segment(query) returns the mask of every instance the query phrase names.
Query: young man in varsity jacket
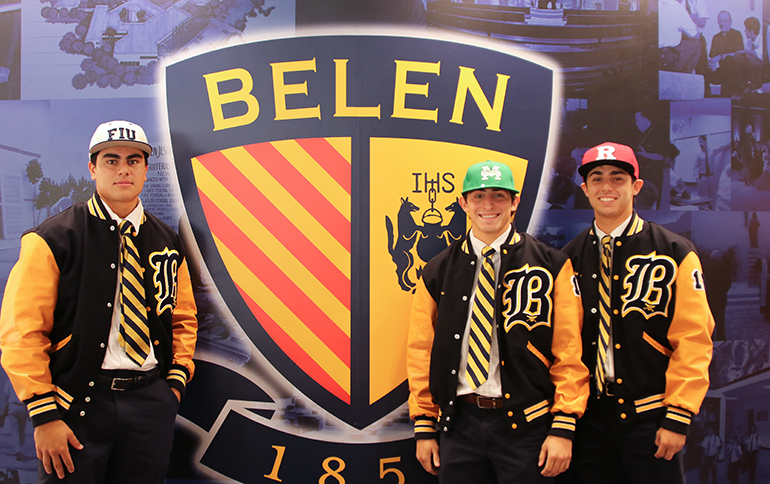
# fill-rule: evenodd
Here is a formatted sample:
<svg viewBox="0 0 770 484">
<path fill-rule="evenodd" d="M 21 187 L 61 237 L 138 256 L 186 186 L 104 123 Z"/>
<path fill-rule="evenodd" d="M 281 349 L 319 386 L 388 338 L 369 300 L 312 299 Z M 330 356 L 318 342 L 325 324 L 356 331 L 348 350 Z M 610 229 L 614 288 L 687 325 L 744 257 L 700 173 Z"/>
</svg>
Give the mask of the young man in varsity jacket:
<svg viewBox="0 0 770 484">
<path fill-rule="evenodd" d="M 197 330 L 196 311 L 184 248 L 178 235 L 164 223 L 143 209 L 139 196 L 146 178 L 151 147 L 141 127 L 123 120 L 101 124 L 91 138 L 88 168 L 97 190 L 88 203 L 78 203 L 22 235 L 20 256 L 8 279 L 0 316 L 0 345 L 2 364 L 20 400 L 26 404 L 33 424 L 40 482 L 103 483 L 162 483 L 172 447 L 174 420 L 182 394 L 193 373 L 193 356 Z"/>
<path fill-rule="evenodd" d="M 417 457 L 428 473 L 437 474 L 442 484 L 546 482 L 569 467 L 576 419 L 583 413 L 588 395 L 588 371 L 582 363 L 580 338 L 582 310 L 571 263 L 565 255 L 516 230 L 512 222 L 520 199 L 509 166 L 489 161 L 472 165 L 466 173 L 459 202 L 472 224 L 469 233 L 431 260 L 424 268 L 415 293 L 408 335 L 407 364 L 410 392 L 410 416 L 415 422 Z"/>
<path fill-rule="evenodd" d="M 681 452 L 692 417 L 697 413 L 709 386 L 708 367 L 711 360 L 714 321 L 707 302 L 701 265 L 692 242 L 655 224 L 642 220 L 633 208 L 634 197 L 642 187 L 637 160 L 631 147 L 605 142 L 587 151 L 578 170 L 584 180 L 582 187 L 594 211 L 596 221 L 563 249 L 572 260 L 581 292 L 585 319 L 582 332 L 583 360 L 591 375 L 590 384 L 591 394 L 585 416 L 579 421 L 575 443 L 575 477 L 579 483 L 682 483 L 683 475 Z"/>
</svg>

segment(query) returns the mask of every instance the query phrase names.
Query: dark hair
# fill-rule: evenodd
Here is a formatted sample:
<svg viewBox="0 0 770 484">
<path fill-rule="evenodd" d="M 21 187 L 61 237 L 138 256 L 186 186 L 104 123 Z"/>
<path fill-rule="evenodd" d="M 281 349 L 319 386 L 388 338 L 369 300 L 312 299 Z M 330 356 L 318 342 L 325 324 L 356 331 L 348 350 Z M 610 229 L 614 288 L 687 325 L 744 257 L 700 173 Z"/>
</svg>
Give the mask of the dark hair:
<svg viewBox="0 0 770 484">
<path fill-rule="evenodd" d="M 761 28 L 759 20 L 755 17 L 748 17 L 744 22 L 745 27 L 749 30 L 758 35 L 760 32 Z"/>
<path fill-rule="evenodd" d="M 90 163 L 94 165 L 96 164 L 97 155 L 101 152 L 99 151 L 96 152 L 90 155 Z M 148 163 L 149 155 L 146 151 L 140 150 L 142 153 L 144 157 L 145 162 L 146 166 Z"/>
</svg>

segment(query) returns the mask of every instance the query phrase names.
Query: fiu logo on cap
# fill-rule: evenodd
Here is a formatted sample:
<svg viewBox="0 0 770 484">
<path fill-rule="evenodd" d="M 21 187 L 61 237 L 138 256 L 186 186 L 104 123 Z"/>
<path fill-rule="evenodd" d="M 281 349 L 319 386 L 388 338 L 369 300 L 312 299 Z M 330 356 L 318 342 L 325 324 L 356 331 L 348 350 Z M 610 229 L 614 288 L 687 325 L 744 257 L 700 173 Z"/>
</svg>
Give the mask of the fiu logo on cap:
<svg viewBox="0 0 770 484">
<path fill-rule="evenodd" d="M 125 140 L 136 141 L 136 131 L 132 130 L 122 127 L 117 128 L 112 128 L 107 130 L 107 140 L 109 141 L 117 139 L 120 140 Z M 117 132 L 117 137 L 115 136 Z"/>
<path fill-rule="evenodd" d="M 502 277 L 502 283 L 505 289 L 502 296 L 503 304 L 504 329 L 507 333 L 514 325 L 520 324 L 531 330 L 540 325 L 550 326 L 552 302 L 551 296 L 553 281 L 551 274 L 545 269 L 541 267 L 531 267 L 527 264 L 519 269 L 509 271 Z"/>
<path fill-rule="evenodd" d="M 389 216 L 384 217 L 388 238 L 388 250 L 395 266 L 400 289 L 407 292 L 415 290 L 416 282 L 412 280 L 409 273 L 416 264 L 414 252 L 424 264 L 464 234 L 466 223 L 465 213 L 456 199 L 443 209 L 449 216 L 448 222 L 444 225 L 444 214 L 435 207 L 438 191 L 442 185 L 449 185 L 448 192 L 454 190 L 453 174 L 447 173 L 432 179 L 426 174 L 417 173 L 412 176 L 419 176 L 415 183 L 420 184 L 420 179 L 424 179 L 430 207 L 424 211 L 420 217 L 421 224 L 416 222 L 413 214 L 421 209 L 407 197 L 401 199 L 401 203 L 397 216 L 398 232 L 394 233 L 394 226 Z M 420 278 L 421 266 L 415 275 Z"/>
<path fill-rule="evenodd" d="M 490 178 L 494 178 L 499 181 L 502 176 L 501 172 L 498 166 L 494 166 L 491 170 L 488 166 L 483 166 L 481 174 L 482 180 L 487 180 Z"/>
<path fill-rule="evenodd" d="M 633 311 L 639 311 L 647 320 L 656 315 L 667 317 L 669 303 L 672 296 L 672 286 L 677 274 L 677 266 L 674 260 L 667 256 L 653 253 L 631 257 L 626 262 L 626 267 L 628 274 L 624 279 L 623 286 L 626 292 L 622 297 L 623 304 L 622 309 L 622 317 Z"/>
<path fill-rule="evenodd" d="M 155 296 L 157 303 L 157 314 L 161 314 L 167 309 L 174 309 L 176 305 L 177 291 L 177 272 L 181 257 L 178 251 L 165 248 L 163 251 L 150 253 L 149 260 L 151 266 L 154 270 L 152 280 L 157 292 Z"/>
</svg>

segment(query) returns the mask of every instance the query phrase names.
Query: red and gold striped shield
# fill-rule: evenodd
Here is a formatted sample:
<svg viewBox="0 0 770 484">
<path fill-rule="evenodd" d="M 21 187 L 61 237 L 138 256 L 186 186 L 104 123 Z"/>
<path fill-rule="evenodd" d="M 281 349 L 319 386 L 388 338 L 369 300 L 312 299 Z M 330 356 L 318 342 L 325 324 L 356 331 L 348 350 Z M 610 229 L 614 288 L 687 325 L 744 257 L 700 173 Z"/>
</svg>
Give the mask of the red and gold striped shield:
<svg viewBox="0 0 770 484">
<path fill-rule="evenodd" d="M 271 338 L 308 375 L 341 400 L 349 404 L 351 391 L 351 153 L 350 138 L 316 138 L 261 143 L 218 151 L 195 157 L 192 162 L 201 202 L 217 248 L 228 271 L 241 296 Z"/>
</svg>

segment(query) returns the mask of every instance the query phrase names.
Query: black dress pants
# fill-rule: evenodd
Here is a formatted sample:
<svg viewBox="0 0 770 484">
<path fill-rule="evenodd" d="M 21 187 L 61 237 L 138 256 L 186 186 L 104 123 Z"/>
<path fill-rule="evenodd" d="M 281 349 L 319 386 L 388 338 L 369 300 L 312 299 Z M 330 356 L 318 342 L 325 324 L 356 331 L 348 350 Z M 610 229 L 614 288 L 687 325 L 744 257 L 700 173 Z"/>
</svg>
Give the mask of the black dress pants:
<svg viewBox="0 0 770 484">
<path fill-rule="evenodd" d="M 655 419 L 623 423 L 618 416 L 615 397 L 604 396 L 599 399 L 591 397 L 585 414 L 578 422 L 573 454 L 575 482 L 581 484 L 682 484 L 684 481 L 682 453 L 678 453 L 669 461 L 662 458 L 658 459 L 654 456 L 657 450 L 655 443 L 656 434 L 661 425 L 659 419 Z"/>
<path fill-rule="evenodd" d="M 548 483 L 553 482 L 553 478 L 546 478 L 541 475 L 542 468 L 538 468 L 537 463 L 541 447 L 548 434 L 550 419 L 544 418 L 544 423 L 517 433 L 511 433 L 504 409 L 481 409 L 474 405 L 458 399 L 454 423 L 448 436 L 442 435 L 439 444 L 440 458 L 439 479 L 440 484 L 513 484 Z"/>
<path fill-rule="evenodd" d="M 82 450 L 70 449 L 75 469 L 73 475 L 66 472 L 65 479 L 59 480 L 55 471 L 48 476 L 40 462 L 38 468 L 39 483 L 96 484 L 145 484 L 162 483 L 165 476 L 172 446 L 174 423 L 179 403 L 165 380 L 159 379 L 147 386 L 137 389 L 125 391 L 115 391 L 97 383 L 91 401 L 86 405 L 85 416 L 75 415 L 65 417 L 64 421 L 72 430 L 83 446 Z"/>
</svg>

